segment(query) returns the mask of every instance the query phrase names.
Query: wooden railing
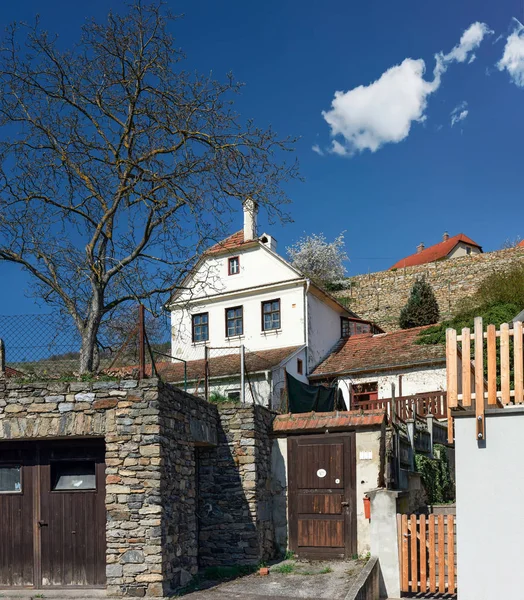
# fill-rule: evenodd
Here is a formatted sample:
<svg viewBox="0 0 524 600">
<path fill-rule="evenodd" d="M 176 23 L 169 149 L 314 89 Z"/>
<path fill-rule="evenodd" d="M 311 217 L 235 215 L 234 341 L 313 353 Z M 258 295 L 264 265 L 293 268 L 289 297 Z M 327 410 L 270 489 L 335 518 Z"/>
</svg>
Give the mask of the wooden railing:
<svg viewBox="0 0 524 600">
<path fill-rule="evenodd" d="M 507 323 L 502 324 L 498 331 L 494 325 L 488 325 L 485 332 L 482 318 L 475 318 L 473 333 L 469 328 L 464 328 L 459 336 L 453 328 L 446 331 L 446 353 L 448 404 L 450 408 L 475 406 L 477 427 L 476 434 L 478 440 L 485 440 L 485 412 L 487 399 L 487 407 L 503 406 L 511 403 L 518 404 L 524 403 L 524 375 L 523 326 L 522 322 L 514 322 L 512 330 Z M 448 441 L 453 438 L 452 418 L 448 421 Z"/>
<path fill-rule="evenodd" d="M 394 399 L 394 405 L 395 409 L 392 413 L 392 406 L 393 400 L 390 398 L 356 402 L 354 406 L 355 409 L 370 410 L 385 410 L 390 419 L 400 418 L 405 421 L 417 417 L 415 416 L 425 417 L 429 415 L 433 415 L 437 418 L 447 418 L 447 401 L 446 392 L 442 391 L 435 391 L 406 396 L 398 397 Z"/>
<path fill-rule="evenodd" d="M 433 598 L 437 595 L 455 596 L 457 590 L 456 565 L 456 517 L 452 515 L 434 515 L 424 516 L 398 514 L 397 521 L 401 591 L 410 594 L 424 594 L 431 593 Z"/>
</svg>

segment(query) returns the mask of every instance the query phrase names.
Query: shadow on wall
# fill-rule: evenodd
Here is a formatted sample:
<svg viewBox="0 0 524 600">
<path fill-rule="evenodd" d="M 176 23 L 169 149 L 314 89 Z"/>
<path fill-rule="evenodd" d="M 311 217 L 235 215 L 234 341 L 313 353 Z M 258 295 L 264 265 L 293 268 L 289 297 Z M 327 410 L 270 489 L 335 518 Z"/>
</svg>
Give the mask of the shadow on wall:
<svg viewBox="0 0 524 600">
<path fill-rule="evenodd" d="M 218 438 L 217 448 L 202 447 L 197 449 L 198 479 L 197 520 L 199 543 L 199 566 L 254 565 L 274 557 L 277 553 L 274 542 L 274 529 L 272 519 L 272 494 L 270 482 L 271 470 L 271 441 L 269 435 L 272 415 L 261 406 L 245 408 L 219 408 L 220 418 L 217 428 Z"/>
</svg>

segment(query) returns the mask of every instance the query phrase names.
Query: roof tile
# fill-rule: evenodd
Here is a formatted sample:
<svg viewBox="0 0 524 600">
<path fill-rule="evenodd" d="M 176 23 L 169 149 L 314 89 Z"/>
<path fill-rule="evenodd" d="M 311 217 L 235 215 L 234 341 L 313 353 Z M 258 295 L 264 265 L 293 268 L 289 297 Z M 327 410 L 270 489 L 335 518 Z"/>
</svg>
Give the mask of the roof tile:
<svg viewBox="0 0 524 600">
<path fill-rule="evenodd" d="M 258 240 L 252 240 L 244 241 L 244 231 L 240 230 L 221 241 L 209 248 L 206 252 L 207 255 L 220 253 L 229 250 L 234 250 L 248 244 L 252 244 Z"/>
<path fill-rule="evenodd" d="M 339 429 L 354 428 L 372 426 L 381 426 L 386 419 L 386 414 L 382 411 L 353 411 L 341 412 L 336 411 L 332 412 L 278 415 L 274 420 L 273 425 L 273 432 L 285 432 L 308 431 L 323 429 Z"/>
<path fill-rule="evenodd" d="M 381 334 L 359 334 L 340 341 L 329 356 L 315 368 L 312 374 L 312 378 L 317 379 L 324 375 L 347 374 L 359 371 L 372 371 L 396 366 L 413 365 L 430 361 L 445 362 L 445 345 L 422 345 L 416 343 L 419 333 L 428 328 L 427 326 Z"/>
<path fill-rule="evenodd" d="M 479 245 L 466 235 L 461 233 L 452 237 L 445 241 L 440 242 L 425 249 L 420 252 L 417 252 L 400 260 L 391 267 L 390 270 L 429 263 L 447 257 L 448 255 L 459 242 L 464 242 L 481 249 Z"/>
</svg>

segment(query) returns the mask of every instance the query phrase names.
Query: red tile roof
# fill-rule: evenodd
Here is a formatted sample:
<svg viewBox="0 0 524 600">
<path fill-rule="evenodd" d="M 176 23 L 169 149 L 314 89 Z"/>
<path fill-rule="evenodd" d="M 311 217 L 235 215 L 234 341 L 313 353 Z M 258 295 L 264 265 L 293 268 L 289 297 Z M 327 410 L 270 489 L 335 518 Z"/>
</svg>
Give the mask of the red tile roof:
<svg viewBox="0 0 524 600">
<path fill-rule="evenodd" d="M 386 419 L 386 415 L 384 411 L 354 411 L 340 412 L 327 412 L 277 415 L 273 422 L 273 431 L 281 433 L 290 433 L 300 431 L 323 430 L 327 429 L 332 430 L 349 429 L 373 426 L 381 426 Z"/>
<path fill-rule="evenodd" d="M 255 243 L 257 240 L 244 241 L 244 231 L 240 230 L 214 245 L 207 250 L 205 254 L 213 254 L 220 253 L 226 251 L 231 251 L 246 245 Z"/>
<path fill-rule="evenodd" d="M 314 379 L 320 379 L 327 375 L 346 374 L 365 371 L 371 372 L 396 367 L 421 364 L 429 362 L 445 363 L 445 345 L 420 345 L 415 343 L 419 334 L 426 326 L 377 335 L 369 334 L 355 335 L 340 341 L 328 357 L 316 367 L 311 376 Z"/>
<path fill-rule="evenodd" d="M 520 247 L 524 247 L 524 239 L 520 241 L 518 245 Z"/>
<path fill-rule="evenodd" d="M 436 244 L 402 259 L 393 265 L 390 269 L 395 269 L 428 263 L 447 257 L 449 254 L 459 242 L 463 242 L 472 246 L 474 246 L 482 250 L 481 246 L 480 246 L 469 237 L 461 233 L 452 237 L 445 241 Z"/>
<path fill-rule="evenodd" d="M 246 352 L 245 357 L 246 370 L 250 373 L 264 371 L 277 366 L 287 357 L 300 348 L 300 346 L 296 346 L 252 352 Z M 219 356 L 211 356 L 209 363 L 209 377 L 231 376 L 240 374 L 240 356 L 238 352 Z M 184 363 L 178 362 L 163 361 L 156 363 L 157 370 L 161 378 L 166 382 L 180 383 L 184 382 Z M 201 360 L 187 361 L 187 381 L 194 381 L 203 380 L 205 372 L 205 361 Z M 111 369 L 110 373 L 122 376 L 138 370 L 138 366 L 128 366 Z M 151 365 L 146 366 L 146 375 L 151 376 Z"/>
<path fill-rule="evenodd" d="M 18 370 L 8 366 L 6 366 L 5 369 L 5 376 L 8 378 L 14 377 L 18 378 L 22 378 L 26 376 L 25 373 L 22 372 Z"/>
</svg>

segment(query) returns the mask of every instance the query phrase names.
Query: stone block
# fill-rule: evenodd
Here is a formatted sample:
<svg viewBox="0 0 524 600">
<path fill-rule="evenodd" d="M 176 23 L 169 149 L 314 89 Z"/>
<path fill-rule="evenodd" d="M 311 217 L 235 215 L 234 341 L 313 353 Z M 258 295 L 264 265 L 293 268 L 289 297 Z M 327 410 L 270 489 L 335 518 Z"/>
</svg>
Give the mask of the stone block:
<svg viewBox="0 0 524 600">
<path fill-rule="evenodd" d="M 79 393 L 75 394 L 75 400 L 78 402 L 87 402 L 91 403 L 93 402 L 95 398 L 95 394 L 90 392 L 89 393 L 83 392 L 85 393 Z"/>
</svg>

